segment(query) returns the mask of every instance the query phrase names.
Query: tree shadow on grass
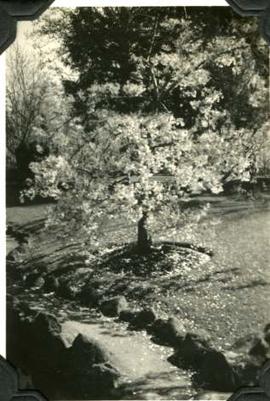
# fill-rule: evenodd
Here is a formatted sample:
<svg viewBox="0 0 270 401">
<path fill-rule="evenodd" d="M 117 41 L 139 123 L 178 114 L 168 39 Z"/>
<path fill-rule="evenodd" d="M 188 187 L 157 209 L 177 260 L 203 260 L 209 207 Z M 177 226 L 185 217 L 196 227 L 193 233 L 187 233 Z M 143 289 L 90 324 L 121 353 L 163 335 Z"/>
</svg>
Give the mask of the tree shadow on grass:
<svg viewBox="0 0 270 401">
<path fill-rule="evenodd" d="M 257 279 L 259 280 L 253 280 L 249 283 L 244 284 L 236 286 L 228 286 L 223 288 L 223 290 L 230 291 L 235 291 L 243 289 L 247 289 L 254 288 L 260 286 L 269 286 L 270 284 L 270 283 L 262 279 Z"/>
<path fill-rule="evenodd" d="M 186 243 L 178 242 L 163 241 L 161 242 L 155 242 L 146 253 L 140 251 L 135 243 L 131 243 L 125 244 L 120 248 L 108 253 L 107 255 L 104 255 L 98 266 L 100 270 L 104 269 L 114 273 L 120 273 L 124 274 L 131 273 L 136 276 L 147 277 L 155 277 L 154 275 L 159 272 L 161 275 L 172 272 L 174 268 L 174 264 L 170 261 L 170 256 L 177 254 L 181 260 L 180 263 L 188 259 L 191 255 L 194 262 L 202 262 L 202 255 L 212 256 L 212 251 L 205 248 Z"/>
<path fill-rule="evenodd" d="M 270 283 L 266 281 L 261 279 L 258 280 L 252 280 L 251 282 L 243 284 L 232 286 L 226 286 L 220 287 L 221 292 L 222 291 L 236 291 L 246 289 L 250 289 L 258 287 L 265 287 L 270 285 Z M 174 286 L 174 289 L 178 290 L 182 289 L 186 292 L 195 292 L 196 290 L 196 285 L 206 282 L 210 282 L 210 281 L 223 283 L 226 284 L 230 279 L 229 277 L 225 277 L 214 280 L 211 280 L 211 277 L 205 277 L 207 278 L 197 280 L 193 282 L 186 283 L 176 288 Z"/>
<path fill-rule="evenodd" d="M 196 290 L 196 286 L 204 283 L 213 282 L 221 282 L 225 283 L 229 281 L 230 279 L 230 275 L 231 273 L 238 274 L 240 270 L 239 268 L 230 268 L 232 269 L 221 270 L 206 274 L 205 276 L 197 279 L 193 279 L 184 283 L 179 283 L 178 284 L 177 279 L 181 280 L 181 276 L 180 275 L 176 276 L 174 276 L 174 280 L 169 282 L 168 283 L 163 285 L 164 290 L 165 289 L 184 290 L 184 291 L 191 292 Z M 225 274 L 228 276 L 224 277 L 219 277 L 217 278 L 215 277 L 220 274 Z"/>
</svg>

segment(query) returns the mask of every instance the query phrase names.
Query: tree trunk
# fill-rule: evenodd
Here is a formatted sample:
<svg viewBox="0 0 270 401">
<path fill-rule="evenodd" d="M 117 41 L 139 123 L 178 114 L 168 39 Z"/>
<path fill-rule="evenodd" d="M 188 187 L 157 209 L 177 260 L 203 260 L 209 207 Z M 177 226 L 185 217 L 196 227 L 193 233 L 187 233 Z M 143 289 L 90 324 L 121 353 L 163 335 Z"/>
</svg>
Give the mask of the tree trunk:
<svg viewBox="0 0 270 401">
<path fill-rule="evenodd" d="M 142 217 L 141 218 L 138 222 L 138 234 L 137 247 L 138 253 L 143 254 L 148 254 L 151 252 L 151 248 L 152 242 L 151 237 L 148 232 L 147 229 L 146 225 L 147 221 L 147 212 L 144 212 Z"/>
</svg>

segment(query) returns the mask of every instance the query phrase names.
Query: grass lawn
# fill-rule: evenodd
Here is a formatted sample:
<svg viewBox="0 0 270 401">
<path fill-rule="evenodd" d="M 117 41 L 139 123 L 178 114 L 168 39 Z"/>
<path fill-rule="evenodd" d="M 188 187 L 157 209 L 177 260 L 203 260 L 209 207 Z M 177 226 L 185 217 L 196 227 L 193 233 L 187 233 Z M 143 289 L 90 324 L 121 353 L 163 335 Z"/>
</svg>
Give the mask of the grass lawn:
<svg viewBox="0 0 270 401">
<path fill-rule="evenodd" d="M 31 252 L 27 251 L 20 256 L 25 260 L 29 259 L 28 271 L 38 270 L 42 266 L 42 271 L 47 269 L 51 275 L 56 275 L 60 278 L 78 294 L 83 287 L 95 288 L 103 298 L 119 295 L 125 295 L 131 307 L 147 306 L 153 308 L 160 317 L 176 316 L 186 325 L 187 329 L 201 328 L 209 331 L 216 346 L 223 348 L 230 348 L 234 341 L 243 336 L 252 332 L 261 330 L 270 320 L 270 290 L 270 257 L 269 248 L 270 220 L 269 207 L 258 207 L 251 203 L 240 202 L 238 207 L 227 199 L 213 207 L 212 215 L 215 215 L 218 207 L 221 221 L 215 228 L 215 236 L 210 235 L 211 230 L 204 229 L 197 236 L 213 249 L 214 257 L 210 258 L 205 255 L 201 258 L 196 258 L 196 252 L 185 255 L 173 250 L 162 257 L 152 260 L 152 269 L 143 268 L 150 261 L 134 260 L 125 255 L 118 259 L 97 260 L 90 264 L 85 263 L 84 258 L 78 258 L 80 251 L 74 244 L 71 262 L 67 260 L 65 251 L 60 251 L 65 244 L 54 237 L 38 236 L 32 238 Z M 34 306 L 58 313 L 59 310 L 70 309 L 79 316 L 81 308 L 76 300 L 72 301 L 62 300 L 54 293 L 44 295 L 43 289 L 34 291 L 31 287 L 27 292 L 23 292 L 20 296 Z M 26 219 L 40 217 L 40 210 L 43 206 L 31 207 L 31 213 L 23 213 L 23 209 L 18 211 L 16 219 L 23 223 Z M 33 257 L 42 258 L 42 264 L 33 263 Z M 10 221 L 14 216 L 11 209 L 8 213 Z M 58 262 L 52 263 L 53 255 Z M 136 263 L 141 272 L 136 271 Z M 167 269 L 168 264 L 171 268 Z"/>
</svg>

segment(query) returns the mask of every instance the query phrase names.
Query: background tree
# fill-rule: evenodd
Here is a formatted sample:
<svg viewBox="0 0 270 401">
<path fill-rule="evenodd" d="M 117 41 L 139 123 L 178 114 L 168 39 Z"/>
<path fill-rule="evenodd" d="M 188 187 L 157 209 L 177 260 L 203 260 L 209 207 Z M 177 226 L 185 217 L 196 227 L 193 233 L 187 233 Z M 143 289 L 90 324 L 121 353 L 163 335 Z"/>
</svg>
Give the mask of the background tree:
<svg viewBox="0 0 270 401">
<path fill-rule="evenodd" d="M 255 19 L 248 21 L 235 15 L 230 9 L 210 8 L 148 8 L 132 7 L 134 8 L 79 8 L 71 12 L 64 9 L 62 18 L 45 20 L 43 31 L 62 39 L 64 59 L 67 65 L 78 72 L 78 80 L 66 82 L 66 90 L 73 95 L 79 114 L 89 113 L 85 101 L 80 98 L 79 94 L 87 95 L 87 91 L 95 84 L 99 86 L 100 95 L 105 91 L 100 100 L 99 107 L 103 105 L 113 107 L 118 111 L 155 110 L 169 110 L 185 119 L 185 123 L 193 125 L 195 121 L 189 121 L 195 113 L 190 102 L 201 98 L 206 93 L 201 93 L 205 86 L 217 89 L 222 95 L 219 101 L 220 107 L 229 111 L 235 122 L 241 127 L 251 123 L 250 114 L 255 109 L 258 113 L 258 105 L 253 97 L 267 86 L 268 71 L 267 46 L 259 36 Z M 195 82 L 188 79 L 193 70 L 197 70 Z M 241 99 L 241 108 L 237 110 L 235 106 Z M 80 49 L 77 45 L 78 41 L 83 44 Z M 115 91 L 110 95 L 110 89 Z"/>
<path fill-rule="evenodd" d="M 176 117 L 183 119 L 185 127 L 193 131 L 195 137 L 202 134 L 208 129 L 213 129 L 231 143 L 234 139 L 233 133 L 235 129 L 247 128 L 245 134 L 247 147 L 246 153 L 252 153 L 250 160 L 251 170 L 256 170 L 256 160 L 255 153 L 261 145 L 258 132 L 265 122 L 269 107 L 268 94 L 268 53 L 267 46 L 260 37 L 255 18 L 249 21 L 235 15 L 230 9 L 218 8 L 146 8 L 135 7 L 131 8 L 79 8 L 72 12 L 65 10 L 63 18 L 46 21 L 43 31 L 61 38 L 65 63 L 79 74 L 76 81 L 65 81 L 65 87 L 67 92 L 73 96 L 76 113 L 81 116 L 86 133 L 90 133 L 97 117 L 96 109 L 109 108 L 119 112 L 171 112 Z M 83 43 L 79 49 L 77 43 Z"/>
<path fill-rule="evenodd" d="M 61 72 L 57 63 L 53 68 L 48 59 L 48 51 L 42 43 L 35 43 L 35 49 L 28 50 L 18 43 L 15 43 L 8 52 L 7 63 L 7 91 L 6 102 L 7 150 L 8 166 L 12 163 L 16 165 L 21 181 L 32 175 L 29 169 L 29 163 L 33 161 L 38 161 L 49 155 L 49 147 L 53 144 L 52 137 L 60 130 L 67 131 L 68 127 L 70 106 L 62 84 L 61 76 Z"/>
</svg>

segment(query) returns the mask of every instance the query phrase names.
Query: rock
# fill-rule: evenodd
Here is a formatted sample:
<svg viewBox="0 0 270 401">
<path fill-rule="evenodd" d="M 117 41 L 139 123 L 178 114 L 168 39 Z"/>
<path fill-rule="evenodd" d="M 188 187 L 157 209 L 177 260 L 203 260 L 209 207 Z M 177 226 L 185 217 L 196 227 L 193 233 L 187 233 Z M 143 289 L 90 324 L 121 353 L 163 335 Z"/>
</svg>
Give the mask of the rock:
<svg viewBox="0 0 270 401">
<path fill-rule="evenodd" d="M 196 370 L 200 369 L 203 359 L 205 355 L 208 351 L 212 349 L 210 335 L 206 331 L 202 330 L 198 330 L 197 332 L 187 333 L 182 341 L 177 348 L 175 354 L 170 358 L 172 362 L 176 365 L 180 367 L 188 368 L 192 368 Z"/>
<path fill-rule="evenodd" d="M 53 315 L 41 312 L 35 318 L 30 324 L 28 328 L 29 335 L 28 342 L 28 346 L 35 350 L 35 352 L 31 354 L 31 367 L 32 367 L 41 363 L 44 367 L 43 370 L 50 369 L 57 370 L 61 363 L 64 356 L 66 347 L 60 335 L 61 333 L 61 326 L 57 319 Z M 49 349 L 49 355 L 47 354 Z"/>
<path fill-rule="evenodd" d="M 209 349 L 204 353 L 201 364 L 200 363 L 200 368 L 196 375 L 196 379 L 197 383 L 200 387 L 217 391 L 228 392 L 233 391 L 237 388 L 238 381 L 237 377 L 233 368 L 223 353 L 220 352 L 213 349 Z"/>
<path fill-rule="evenodd" d="M 25 280 L 24 279 L 26 287 L 35 287 L 38 280 L 43 279 L 41 273 L 39 272 L 33 272 L 31 273 L 26 275 Z"/>
<path fill-rule="evenodd" d="M 253 362 L 247 353 L 240 353 L 242 352 L 237 353 L 233 351 L 227 351 L 223 353 L 226 359 L 234 371 L 236 387 L 251 386 L 255 386 L 258 381 L 258 375 L 260 367 Z"/>
<path fill-rule="evenodd" d="M 259 379 L 261 368 L 260 364 L 259 366 L 255 364 L 250 360 L 245 358 L 242 362 L 234 365 L 234 369 L 236 373 L 238 381 L 238 387 L 249 386 L 256 386 L 259 381 Z"/>
<path fill-rule="evenodd" d="M 120 312 L 127 309 L 128 308 L 128 304 L 126 298 L 123 296 L 118 296 L 113 298 L 112 298 L 102 302 L 100 305 L 100 309 L 104 316 L 112 317 L 119 316 Z"/>
<path fill-rule="evenodd" d="M 156 313 L 150 308 L 145 308 L 137 313 L 134 319 L 131 323 L 131 324 L 133 328 L 142 329 L 146 329 L 155 322 L 156 318 Z"/>
<path fill-rule="evenodd" d="M 29 331 L 30 325 L 29 320 L 24 318 L 24 313 L 19 308 L 17 304 L 16 306 L 9 304 L 7 306 L 7 331 L 9 334 L 6 341 L 7 353 L 9 360 L 14 366 L 19 366 L 24 369 L 28 366 L 28 360 L 29 356 L 26 351 L 29 346 L 30 330 Z"/>
<path fill-rule="evenodd" d="M 137 317 L 139 311 L 128 309 L 120 312 L 119 316 L 119 320 L 130 323 L 132 324 Z"/>
<path fill-rule="evenodd" d="M 242 338 L 236 341 L 233 347 L 235 349 L 243 355 L 245 355 L 245 363 L 257 366 L 262 365 L 266 360 L 270 358 L 270 324 L 267 324 L 264 329 L 262 334 L 258 333 L 253 333 L 249 334 Z"/>
<path fill-rule="evenodd" d="M 61 330 L 61 326 L 60 324 L 54 315 L 48 313 L 40 312 L 36 317 L 33 322 L 32 325 L 35 330 L 41 335 L 43 334 L 41 333 L 47 333 L 51 334 L 56 335 L 60 334 Z"/>
<path fill-rule="evenodd" d="M 36 311 L 30 307 L 29 303 L 24 301 L 21 301 L 17 304 L 12 306 L 13 312 L 24 315 L 24 316 L 29 317 L 33 317 L 33 319 L 36 315 Z"/>
<path fill-rule="evenodd" d="M 21 282 L 24 280 L 24 276 L 23 271 L 19 269 L 16 265 L 16 261 L 15 263 L 13 263 L 7 260 L 7 266 L 6 273 L 7 285 L 10 286 L 14 285 L 16 283 Z M 8 256 L 9 258 L 9 255 Z"/>
<path fill-rule="evenodd" d="M 252 363 L 247 356 L 242 354 L 231 351 L 224 352 L 218 351 L 211 347 L 206 348 L 205 342 L 200 342 L 198 352 L 199 350 L 199 355 L 197 359 L 193 359 L 192 363 L 188 360 L 189 365 L 186 365 L 195 370 L 193 377 L 193 379 L 198 387 L 216 391 L 227 392 L 233 391 L 242 386 L 254 386 L 258 381 L 258 377 L 259 367 Z M 184 351 L 184 345 L 181 350 Z M 185 366 L 185 360 L 182 366 Z M 185 355 L 185 351 L 181 353 Z"/>
<path fill-rule="evenodd" d="M 67 280 L 59 280 L 59 286 L 57 289 L 57 295 L 63 298 L 69 299 L 70 300 L 74 300 L 77 296 L 79 292 L 78 288 Z"/>
<path fill-rule="evenodd" d="M 55 277 L 51 275 L 45 277 L 45 282 L 43 288 L 44 292 L 55 292 L 59 287 L 59 282 L 58 278 Z"/>
<path fill-rule="evenodd" d="M 44 313 L 40 313 L 34 317 L 23 316 L 20 312 L 14 311 L 8 319 L 8 324 L 13 326 L 13 330 L 9 331 L 10 335 L 8 336 L 7 347 L 10 361 L 27 373 L 33 378 L 33 383 L 43 392 L 50 395 L 50 398 L 54 398 L 54 389 L 58 386 L 59 372 L 63 371 L 65 366 L 66 348 L 63 341 L 60 336 L 61 327 L 57 320 L 52 315 Z M 28 351 L 33 349 L 33 353 Z"/>
<path fill-rule="evenodd" d="M 31 340 L 33 343 L 33 349 L 37 350 L 37 356 L 40 360 L 45 359 L 45 367 L 49 361 L 55 368 L 60 361 L 63 353 L 66 348 L 62 339 L 60 335 L 61 333 L 61 326 L 57 319 L 53 315 L 45 313 L 39 313 L 35 319 L 31 324 L 30 330 L 31 332 Z M 50 350 L 50 356 L 48 359 L 48 350 Z"/>
<path fill-rule="evenodd" d="M 92 307 L 97 306 L 101 295 L 98 290 L 92 287 L 90 287 L 87 285 L 88 286 L 84 286 L 78 295 L 80 303 L 85 306 Z"/>
<path fill-rule="evenodd" d="M 43 277 L 39 277 L 34 281 L 33 286 L 33 288 L 39 289 L 43 287 L 45 283 L 45 281 Z"/>
<path fill-rule="evenodd" d="M 95 397 L 100 397 L 101 394 L 108 397 L 108 389 L 113 389 L 118 378 L 118 371 L 108 364 L 111 359 L 111 353 L 96 340 L 85 335 L 79 334 L 75 339 L 69 351 L 68 360 L 65 369 L 66 382 L 69 387 L 69 396 L 73 399 L 95 399 Z"/>
<path fill-rule="evenodd" d="M 26 319 L 21 323 L 20 332 L 20 344 L 21 348 L 20 361 L 17 365 L 25 370 L 32 377 L 34 385 L 51 399 L 55 398 L 56 391 L 58 391 L 59 384 L 60 372 L 64 371 L 66 364 L 66 357 L 67 349 L 60 335 L 61 331 L 61 327 L 57 319 L 52 315 L 44 313 L 40 313 L 31 321 Z M 29 349 L 35 350 L 29 353 Z"/>
<path fill-rule="evenodd" d="M 94 364 L 91 371 L 91 379 L 95 387 L 98 387 L 103 390 L 101 394 L 108 395 L 109 392 L 113 389 L 117 387 L 118 379 L 120 378 L 120 374 L 118 370 L 111 365 L 110 363 L 106 362 L 107 363 Z"/>
<path fill-rule="evenodd" d="M 243 360 L 243 355 L 240 354 L 233 351 L 226 351 L 222 353 L 224 354 L 224 355 L 229 362 L 230 363 L 235 365 L 241 363 Z"/>
<path fill-rule="evenodd" d="M 262 364 L 268 359 L 270 353 L 270 349 L 269 344 L 264 340 L 266 339 L 262 338 L 258 337 L 259 338 L 255 338 L 253 342 L 249 351 L 249 355 L 251 356 L 254 361 L 261 365 Z"/>
<path fill-rule="evenodd" d="M 70 361 L 65 370 L 65 388 L 68 389 L 68 397 L 74 399 L 108 399 L 109 394 L 117 387 L 118 381 L 120 374 L 117 369 L 112 366 L 109 361 L 110 356 L 107 353 L 98 342 L 80 334 L 75 340 L 70 351 Z"/>
<path fill-rule="evenodd" d="M 202 329 L 198 329 L 198 330 L 192 332 L 188 332 L 185 337 L 196 342 L 201 344 L 205 346 L 209 346 L 208 345 L 211 341 L 211 336 L 206 330 Z"/>
<path fill-rule="evenodd" d="M 83 373 L 86 372 L 93 367 L 94 364 L 98 364 L 108 362 L 111 356 L 109 352 L 100 344 L 95 340 L 85 335 L 79 334 L 75 339 L 70 350 L 71 362 L 71 368 Z"/>
<path fill-rule="evenodd" d="M 244 335 L 246 336 L 240 338 L 233 344 L 232 349 L 238 351 L 236 352 L 248 353 L 249 349 L 251 348 L 255 340 L 258 339 L 259 335 L 258 333 L 251 333 L 247 335 Z"/>
<path fill-rule="evenodd" d="M 264 364 L 270 357 L 270 347 L 268 333 L 269 326 L 266 326 L 264 330 L 263 336 L 257 333 L 252 333 L 240 339 L 234 344 L 233 348 L 241 355 L 242 359 L 240 362 L 238 360 L 235 364 L 237 368 L 242 385 L 246 385 L 251 384 L 256 382 L 256 378 L 258 373 L 258 368 Z"/>
<path fill-rule="evenodd" d="M 167 320 L 161 319 L 157 319 L 153 324 L 151 328 L 151 332 L 153 335 L 153 340 L 158 343 L 164 345 L 175 346 L 183 342 L 186 332 L 185 327 L 181 321 L 174 317 L 172 317 Z"/>
</svg>

